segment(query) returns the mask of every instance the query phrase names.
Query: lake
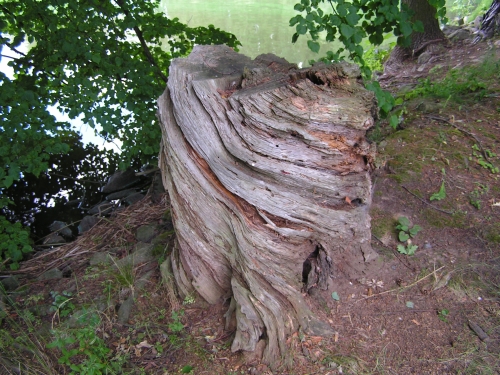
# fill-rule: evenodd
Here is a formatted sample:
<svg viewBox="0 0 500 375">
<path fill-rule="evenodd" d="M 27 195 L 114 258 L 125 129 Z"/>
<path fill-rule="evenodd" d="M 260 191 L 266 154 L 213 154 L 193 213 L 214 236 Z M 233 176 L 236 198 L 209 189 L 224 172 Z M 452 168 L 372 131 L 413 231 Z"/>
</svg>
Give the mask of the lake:
<svg viewBox="0 0 500 375">
<path fill-rule="evenodd" d="M 291 62 L 306 66 L 309 60 L 316 59 L 321 56 L 310 51 L 307 46 L 307 37 L 301 36 L 295 45 L 290 42 L 296 29 L 289 26 L 289 20 L 299 13 L 294 10 L 294 6 L 300 0 L 234 0 L 230 1 L 210 0 L 162 0 L 160 8 L 171 18 L 177 17 L 181 21 L 192 27 L 213 25 L 226 31 L 233 33 L 243 45 L 240 49 L 241 53 L 253 58 L 260 54 L 270 52 L 286 59 Z M 322 46 L 320 54 L 324 55 L 328 49 L 333 47 Z"/>
</svg>

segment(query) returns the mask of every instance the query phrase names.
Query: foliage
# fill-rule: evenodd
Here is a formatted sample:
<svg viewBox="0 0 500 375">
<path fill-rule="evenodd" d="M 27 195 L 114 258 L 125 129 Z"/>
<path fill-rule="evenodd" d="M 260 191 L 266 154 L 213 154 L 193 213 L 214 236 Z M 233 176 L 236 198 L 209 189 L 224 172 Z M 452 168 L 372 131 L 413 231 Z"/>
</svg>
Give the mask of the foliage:
<svg viewBox="0 0 500 375">
<path fill-rule="evenodd" d="M 429 198 L 431 201 L 436 200 L 441 200 L 446 198 L 445 182 L 443 181 L 441 185 L 440 190 L 436 193 L 432 194 L 430 198 Z"/>
<path fill-rule="evenodd" d="M 53 311 L 59 314 L 60 317 L 65 317 L 72 313 L 76 306 L 71 302 L 72 298 L 72 293 L 67 291 L 63 291 L 61 295 L 58 292 L 52 291 L 49 293 L 54 300 L 50 309 L 50 311 Z"/>
<path fill-rule="evenodd" d="M 397 250 L 401 253 L 407 255 L 414 255 L 416 250 L 418 249 L 418 246 L 411 243 L 411 238 L 415 237 L 422 228 L 418 225 L 411 226 L 410 221 L 405 217 L 400 217 L 398 220 L 398 224 L 396 225 L 396 229 L 399 230 L 398 239 L 402 242 L 406 242 L 406 246 L 398 243 Z"/>
<path fill-rule="evenodd" d="M 398 224 L 396 225 L 396 229 L 400 231 L 399 232 L 398 237 L 399 241 L 403 242 L 407 241 L 410 237 L 411 236 L 412 238 L 416 236 L 418 232 L 422 229 L 419 225 L 415 225 L 411 227 L 410 228 L 411 225 L 407 217 L 400 217 L 398 220 Z"/>
<path fill-rule="evenodd" d="M 498 89 L 497 83 L 500 78 L 500 62 L 491 56 L 476 66 L 468 66 L 463 68 L 453 69 L 449 70 L 442 80 L 435 80 L 428 78 L 421 80 L 417 86 L 411 91 L 405 94 L 404 98 L 407 100 L 419 97 L 429 97 L 442 98 L 459 102 L 465 95 L 472 94 L 478 101 L 487 95 L 492 94 Z"/>
<path fill-rule="evenodd" d="M 123 149 L 121 167 L 130 165 L 129 161 L 138 158 L 144 162 L 154 159 L 158 153 L 161 134 L 156 122 L 156 100 L 166 85 L 168 68 L 172 58 L 186 56 L 196 44 L 226 44 L 234 48 L 240 44 L 234 36 L 212 26 L 193 28 L 157 13 L 159 1 L 120 0 L 105 2 L 90 0 L 71 0 L 24 1 L 0 0 L 0 44 L 1 58 L 9 60 L 8 65 L 13 69 L 13 77 L 0 71 L 0 209 L 10 203 L 5 191 L 17 181 L 30 175 L 37 178 L 51 167 L 51 156 L 68 154 L 75 143 L 67 137 L 72 131 L 69 122 L 59 121 L 48 111 L 54 107 L 72 119 L 79 118 L 94 129 L 106 140 L 120 140 Z M 0 235 L 9 239 L 0 246 L 0 257 L 12 259 L 12 267 L 16 268 L 19 256 L 29 245 L 18 225 L 8 223 L 1 217 Z M 22 219 L 7 217 L 10 222 Z"/>
<path fill-rule="evenodd" d="M 67 366 L 71 369 L 70 374 L 86 374 L 91 375 L 117 373 L 119 365 L 109 357 L 111 351 L 106 345 L 103 339 L 97 335 L 97 329 L 100 323 L 100 318 L 95 312 L 86 312 L 79 317 L 78 321 L 80 327 L 73 330 L 63 329 L 53 331 L 55 338 L 48 346 L 48 348 L 56 348 L 61 352 L 58 362 Z"/>
<path fill-rule="evenodd" d="M 494 174 L 499 172 L 499 168 L 494 166 L 486 157 L 488 158 L 492 158 L 498 156 L 490 150 L 486 149 L 485 151 L 484 149 L 484 156 L 481 152 L 481 150 L 477 144 L 472 145 L 472 155 L 474 156 L 468 158 L 470 161 L 475 160 L 477 164 L 484 168 L 489 170 L 492 174 Z"/>
<path fill-rule="evenodd" d="M 366 1 L 354 0 L 350 1 L 338 0 L 334 4 L 333 0 L 326 0 L 330 6 L 332 11 L 325 11 L 323 5 L 325 0 L 302 0 L 293 8 L 300 13 L 305 12 L 305 17 L 301 14 L 297 15 L 290 20 L 290 26 L 295 26 L 296 32 L 293 36 L 292 42 L 296 42 L 300 35 L 308 34 L 312 38 L 308 42 L 309 48 L 314 52 L 319 52 L 320 46 L 318 42 L 321 33 L 327 32 L 325 38 L 328 43 L 337 39 L 344 45 L 335 52 L 330 51 L 326 53 L 326 59 L 330 61 L 338 61 L 344 58 L 346 53 L 348 58 L 361 66 L 363 74 L 368 79 L 371 75 L 371 70 L 366 66 L 363 56 L 364 51 L 361 45 L 362 40 L 367 38 L 372 45 L 380 45 L 384 40 L 384 34 L 392 32 L 397 38 L 398 45 L 409 46 L 412 31 L 423 31 L 423 26 L 421 22 L 411 23 L 411 14 L 405 4 L 399 5 L 399 0 L 378 0 Z"/>
<path fill-rule="evenodd" d="M 364 59 L 365 63 L 371 71 L 383 71 L 384 67 L 382 66 L 389 57 L 391 52 L 395 45 L 395 43 L 391 43 L 388 48 L 376 48 L 373 46 L 364 52 Z"/>
<path fill-rule="evenodd" d="M 442 321 L 447 323 L 448 321 L 447 319 L 449 315 L 449 310 L 445 309 L 444 309 L 438 311 L 438 318 Z"/>
<path fill-rule="evenodd" d="M 181 332 L 184 328 L 184 326 L 181 321 L 181 319 L 184 314 L 184 310 L 177 311 L 173 310 L 172 310 L 171 314 L 172 322 L 168 324 L 168 327 L 172 332 L 177 333 Z"/>
<path fill-rule="evenodd" d="M 300 14 L 290 19 L 290 26 L 295 26 L 296 31 L 291 39 L 294 44 L 301 35 L 309 35 L 311 39 L 307 41 L 308 47 L 314 52 L 319 52 L 320 46 L 318 40 L 323 33 L 327 42 L 331 42 L 337 39 L 344 45 L 336 51 L 327 51 L 325 57 L 319 59 L 326 62 L 337 62 L 347 57 L 352 61 L 360 65 L 362 74 L 368 81 L 371 77 L 373 71 L 365 60 L 364 51 L 361 42 L 367 39 L 374 47 L 383 43 L 386 33 L 393 33 L 397 38 L 397 44 L 403 46 L 409 46 L 411 41 L 410 36 L 413 32 L 423 32 L 423 25 L 421 21 L 411 22 L 412 13 L 406 4 L 400 4 L 400 0 L 335 0 L 335 6 L 333 0 L 303 0 L 295 5 L 294 9 L 301 13 L 305 12 L 305 16 Z M 382 90 L 378 82 L 372 81 L 367 83 L 367 88 L 375 93 L 382 116 L 387 116 L 394 105 L 394 99 L 389 92 Z M 325 9 L 326 1 L 329 5 L 327 12 Z M 393 124 L 398 118 L 392 118 Z"/>
<path fill-rule="evenodd" d="M 19 222 L 13 223 L 9 222 L 5 217 L 0 215 L 0 271 L 6 263 L 10 263 L 10 267 L 13 271 L 19 268 L 19 262 L 23 259 L 24 255 L 32 251 L 32 247 L 30 245 L 29 234 L 29 230 L 23 227 Z"/>
</svg>

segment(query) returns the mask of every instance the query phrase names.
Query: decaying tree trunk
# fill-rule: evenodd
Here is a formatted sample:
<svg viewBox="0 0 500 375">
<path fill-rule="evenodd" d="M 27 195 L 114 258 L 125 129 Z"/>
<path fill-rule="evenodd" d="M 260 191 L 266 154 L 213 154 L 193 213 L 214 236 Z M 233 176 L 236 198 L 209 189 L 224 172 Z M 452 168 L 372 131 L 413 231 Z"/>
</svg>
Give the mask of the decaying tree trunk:
<svg viewBox="0 0 500 375">
<path fill-rule="evenodd" d="M 306 334 L 331 335 L 333 330 L 314 313 L 317 293 L 331 294 L 335 289 L 334 276 L 360 277 L 367 262 L 377 257 L 370 245 L 370 219 L 371 185 L 369 173 L 370 146 L 365 139 L 365 131 L 373 125 L 375 110 L 373 95 L 358 84 L 359 69 L 349 65 L 318 66 L 301 70 L 274 55 L 262 55 L 252 60 L 224 46 L 197 46 L 187 59 L 175 59 L 170 68 L 168 87 L 158 101 L 163 134 L 160 161 L 165 187 L 170 195 L 178 244 L 171 257 L 173 273 L 180 293 L 186 295 L 196 292 L 211 304 L 230 299 L 226 320 L 236 317 L 236 333 L 231 350 L 252 351 L 264 345 L 263 362 L 276 366 L 286 356 L 286 337 L 301 328 Z"/>
</svg>

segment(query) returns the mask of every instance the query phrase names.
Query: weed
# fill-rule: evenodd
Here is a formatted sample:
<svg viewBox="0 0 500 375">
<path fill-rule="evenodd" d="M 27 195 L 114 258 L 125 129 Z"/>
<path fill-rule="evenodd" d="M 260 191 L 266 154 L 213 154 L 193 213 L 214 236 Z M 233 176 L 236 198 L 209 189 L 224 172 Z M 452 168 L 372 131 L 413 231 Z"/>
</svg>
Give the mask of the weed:
<svg viewBox="0 0 500 375">
<path fill-rule="evenodd" d="M 184 325 L 182 324 L 181 319 L 182 318 L 184 314 L 184 310 L 180 310 L 178 311 L 172 310 L 171 314 L 172 322 L 168 324 L 168 328 L 173 332 L 176 333 L 180 332 L 184 329 Z"/>
<path fill-rule="evenodd" d="M 477 144 L 472 145 L 472 157 L 469 157 L 470 162 L 471 161 L 475 160 L 476 163 L 484 168 L 489 170 L 492 174 L 495 174 L 499 172 L 499 168 L 494 166 L 490 161 L 486 160 Z M 486 157 L 491 158 L 496 157 L 496 154 L 491 151 L 492 150 L 485 149 L 484 152 L 486 156 Z"/>
<path fill-rule="evenodd" d="M 63 291 L 61 295 L 60 293 L 53 291 L 51 291 L 50 294 L 54 300 L 50 309 L 50 311 L 55 312 L 61 317 L 65 317 L 72 313 L 75 309 L 75 305 L 71 302 L 72 298 L 72 293 L 67 291 Z"/>
<path fill-rule="evenodd" d="M 498 62 L 491 58 L 486 58 L 480 65 L 465 67 L 461 69 L 451 69 L 441 81 L 434 81 L 430 78 L 426 78 L 419 83 L 415 89 L 405 94 L 405 100 L 421 97 L 433 97 L 446 99 L 447 102 L 451 100 L 459 102 L 465 95 L 472 93 L 478 101 L 494 89 L 494 82 L 498 81 L 499 75 Z"/>
<path fill-rule="evenodd" d="M 398 224 L 396 225 L 396 229 L 399 230 L 398 238 L 400 242 L 405 242 L 411 237 L 415 237 L 419 231 L 423 230 L 422 229 L 419 225 L 415 225 L 411 227 L 410 221 L 405 217 L 400 217 L 398 220 Z"/>
<path fill-rule="evenodd" d="M 406 246 L 401 244 L 400 243 L 397 247 L 398 252 L 405 255 L 414 255 L 416 250 L 418 249 L 418 246 L 412 244 L 410 237 L 412 238 L 416 236 L 417 234 L 422 228 L 418 225 L 411 226 L 410 221 L 405 217 L 400 217 L 398 220 L 398 224 L 396 225 L 396 229 L 399 230 L 398 238 L 400 242 L 406 242 Z"/>
<path fill-rule="evenodd" d="M 446 198 L 445 182 L 443 180 L 440 189 L 437 193 L 432 194 L 430 198 L 430 201 L 437 200 L 441 200 L 445 198 Z"/>
<path fill-rule="evenodd" d="M 480 210 L 481 208 L 481 196 L 488 192 L 489 190 L 488 186 L 480 183 L 476 183 L 476 188 L 470 193 L 469 194 L 469 203 L 477 209 Z"/>
<path fill-rule="evenodd" d="M 110 350 L 106 345 L 103 339 L 97 335 L 100 319 L 97 313 L 86 311 L 78 318 L 79 328 L 73 330 L 65 329 L 59 329 L 53 331 L 55 338 L 47 347 L 52 349 L 56 348 L 60 351 L 61 355 L 58 360 L 59 363 L 68 366 L 71 370 L 71 374 L 95 374 L 116 373 L 120 366 L 116 358 L 113 364 L 109 357 Z"/>
<path fill-rule="evenodd" d="M 416 245 L 411 244 L 411 240 L 408 240 L 408 244 L 406 246 L 399 244 L 397 245 L 397 249 L 399 253 L 406 255 L 414 255 L 416 251 L 418 248 L 418 246 Z"/>
<path fill-rule="evenodd" d="M 438 311 L 438 318 L 442 321 L 448 323 L 448 321 L 447 319 L 449 315 L 449 310 L 445 309 L 443 309 Z"/>
</svg>

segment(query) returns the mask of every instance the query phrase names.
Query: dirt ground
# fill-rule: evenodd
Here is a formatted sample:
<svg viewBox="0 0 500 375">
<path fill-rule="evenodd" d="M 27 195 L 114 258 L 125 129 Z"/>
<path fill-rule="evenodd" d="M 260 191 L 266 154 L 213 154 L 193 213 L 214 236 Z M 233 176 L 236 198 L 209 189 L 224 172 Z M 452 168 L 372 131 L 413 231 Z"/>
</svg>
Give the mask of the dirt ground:
<svg viewBox="0 0 500 375">
<path fill-rule="evenodd" d="M 254 358 L 229 351 L 233 332 L 225 332 L 223 315 L 229 306 L 208 306 L 198 301 L 186 301 L 168 304 L 170 294 L 162 284 L 158 264 L 147 266 L 155 275 L 138 297 L 129 324 L 118 324 L 112 311 L 104 313 L 99 331 L 114 357 L 126 358 L 121 372 L 139 374 L 324 374 L 499 374 L 500 368 L 500 174 L 492 169 L 500 166 L 500 87 L 497 74 L 496 91 L 481 96 L 481 88 L 459 100 L 418 97 L 406 100 L 401 115 L 404 119 L 396 131 L 383 124 L 371 131 L 370 137 L 379 147 L 373 175 L 372 246 L 381 255 L 367 276 L 356 280 L 349 279 L 337 268 L 338 300 L 332 298 L 330 290 L 326 296 L 314 296 L 321 301 L 318 312 L 337 332 L 331 338 L 309 337 L 300 332 L 288 339 L 291 356 L 284 359 L 284 365 L 273 371 Z M 381 77 L 380 83 L 394 93 L 410 92 L 420 79 L 444 77 L 449 69 L 477 64 L 489 57 L 499 71 L 500 49 L 493 41 L 473 45 L 468 41 L 458 42 L 439 51 L 424 65 L 409 61 L 394 75 Z M 76 289 L 78 302 L 90 301 L 102 292 L 109 275 L 89 277 L 85 262 L 79 262 L 71 277 L 55 281 L 35 282 L 26 277 L 28 295 L 42 296 L 32 305 L 50 302 L 49 292 Z M 402 217 L 423 229 L 411 240 L 418 248 L 413 256 L 398 253 L 397 220 Z M 55 351 L 47 349 L 47 356 L 59 373 L 69 373 L 68 368 L 58 365 Z M 172 307 L 184 313 L 176 320 L 182 323 L 181 329 L 172 331 Z M 49 314 L 39 324 L 57 326 L 60 319 Z M 430 197 L 440 191 L 444 185 L 445 198 L 431 201 Z M 20 297 L 17 303 L 28 303 Z"/>
</svg>

